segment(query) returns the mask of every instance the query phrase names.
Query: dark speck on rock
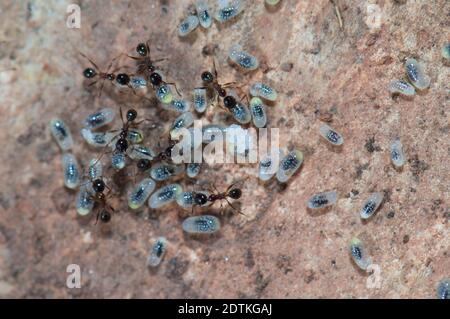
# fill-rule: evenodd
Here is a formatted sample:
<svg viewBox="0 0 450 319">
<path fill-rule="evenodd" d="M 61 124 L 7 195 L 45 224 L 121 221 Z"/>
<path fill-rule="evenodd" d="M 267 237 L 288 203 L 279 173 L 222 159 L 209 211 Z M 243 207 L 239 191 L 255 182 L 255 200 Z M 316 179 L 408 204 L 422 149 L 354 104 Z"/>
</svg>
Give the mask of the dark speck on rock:
<svg viewBox="0 0 450 319">
<path fill-rule="evenodd" d="M 293 63 L 291 62 L 284 62 L 286 63 L 282 63 L 281 68 L 281 70 L 285 72 L 289 72 L 291 71 L 293 67 Z"/>
<path fill-rule="evenodd" d="M 395 214 L 395 212 L 394 211 L 390 211 L 387 215 L 387 218 L 390 219 L 394 218 Z"/>
<path fill-rule="evenodd" d="M 184 273 L 186 272 L 189 264 L 188 260 L 184 260 L 179 257 L 174 257 L 167 262 L 167 267 L 165 272 L 165 276 L 169 279 L 173 281 L 179 281 Z"/>
<path fill-rule="evenodd" d="M 403 243 L 405 244 L 409 242 L 410 238 L 409 235 L 404 235 L 403 239 Z"/>
<path fill-rule="evenodd" d="M 369 153 L 372 153 L 376 151 L 381 151 L 381 148 L 379 146 L 375 145 L 375 139 L 373 136 L 366 141 L 365 147 L 366 149 Z"/>
<path fill-rule="evenodd" d="M 255 263 L 252 251 L 250 248 L 248 248 L 245 253 L 244 257 L 245 259 L 245 263 L 246 267 L 251 269 L 252 268 L 254 267 Z"/>
<path fill-rule="evenodd" d="M 360 179 L 361 178 L 364 171 L 368 169 L 369 165 L 369 163 L 365 163 L 367 164 L 359 165 L 356 167 L 356 174 L 355 178 L 358 179 Z"/>
<path fill-rule="evenodd" d="M 260 296 L 264 291 L 268 285 L 270 281 L 270 279 L 268 278 L 264 278 L 264 277 L 261 271 L 259 271 L 256 273 L 255 284 L 256 286 L 255 291 L 258 296 Z"/>
</svg>

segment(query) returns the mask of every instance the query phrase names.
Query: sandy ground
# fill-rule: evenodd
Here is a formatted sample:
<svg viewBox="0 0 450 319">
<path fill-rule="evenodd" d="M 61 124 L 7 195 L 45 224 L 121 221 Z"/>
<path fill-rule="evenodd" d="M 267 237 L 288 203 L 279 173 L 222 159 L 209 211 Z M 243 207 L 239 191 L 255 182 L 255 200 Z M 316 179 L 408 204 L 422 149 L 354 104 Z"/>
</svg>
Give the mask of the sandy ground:
<svg viewBox="0 0 450 319">
<path fill-rule="evenodd" d="M 187 40 L 177 37 L 177 25 L 186 14 L 190 1 L 77 1 L 81 8 L 81 29 L 67 29 L 65 20 L 68 1 L 23 1 L 3 0 L 0 10 L 8 18 L 0 20 L 0 117 L 2 149 L 0 156 L 0 297 L 29 298 L 247 298 L 434 298 L 437 282 L 450 275 L 449 236 L 450 198 L 449 69 L 439 54 L 443 43 L 450 39 L 450 3 L 444 0 L 422 1 L 337 1 L 344 24 L 341 28 L 331 1 L 284 0 L 276 10 L 267 9 L 261 1 L 253 1 L 237 19 L 224 25 L 215 24 L 208 30 L 197 29 Z M 193 238 L 183 233 L 181 227 L 182 215 L 176 206 L 157 211 L 129 212 L 124 196 L 131 184 L 122 185 L 120 175 L 114 177 L 114 191 L 122 193 L 112 201 L 118 211 L 108 229 L 77 217 L 74 207 L 75 193 L 63 188 L 60 152 L 48 129 L 48 121 L 55 116 L 63 118 L 71 128 L 76 143 L 75 154 L 85 164 L 95 154 L 82 140 L 78 133 L 83 118 L 98 106 L 134 105 L 143 117 L 155 119 L 156 129 L 144 128 L 153 143 L 176 114 L 162 110 L 160 106 L 126 94 L 118 94 L 107 84 L 101 99 L 95 99 L 97 91 L 88 89 L 81 73 L 87 63 L 77 53 L 82 51 L 104 67 L 121 52 L 132 53 L 137 42 L 152 40 L 153 55 L 170 59 L 161 66 L 166 75 L 175 80 L 186 95 L 199 84 L 199 73 L 211 67 L 211 60 L 203 54 L 212 52 L 217 60 L 221 81 L 265 81 L 280 91 L 278 102 L 268 108 L 269 126 L 280 128 L 283 147 L 302 149 L 305 155 L 304 166 L 287 185 L 264 184 L 252 178 L 245 184 L 241 207 L 247 216 L 228 214 L 221 218 L 223 226 L 219 234 L 205 238 Z M 431 80 L 431 88 L 409 99 L 390 96 L 387 86 L 390 81 L 404 76 L 403 59 L 409 55 L 423 62 Z M 380 286 L 372 289 L 366 283 L 374 278 L 357 270 L 350 260 L 346 245 L 355 234 L 363 238 L 374 261 L 379 267 Z M 240 43 L 261 60 L 263 65 L 258 71 L 244 75 L 226 62 L 226 52 L 232 43 Z M 249 173 L 249 166 L 221 165 L 204 169 L 198 180 L 215 182 L 221 188 Z M 332 113 L 332 125 L 345 136 L 345 143 L 340 151 L 332 150 L 318 135 L 319 113 Z M 335 188 L 340 196 L 335 206 L 319 214 L 306 210 L 306 201 L 314 193 Z M 164 236 L 170 241 L 167 253 L 159 269 L 149 270 L 145 265 L 151 242 L 158 236 Z M 363 224 L 357 211 L 371 191 L 385 192 L 385 202 L 373 218 Z M 402 172 L 396 171 L 389 162 L 389 143 L 396 135 L 401 137 L 408 160 Z M 82 289 L 66 288 L 66 266 L 78 263 L 82 272 Z M 223 111 L 210 108 L 204 119 L 232 123 Z M 186 189 L 193 189 L 192 182 L 182 182 Z"/>
</svg>

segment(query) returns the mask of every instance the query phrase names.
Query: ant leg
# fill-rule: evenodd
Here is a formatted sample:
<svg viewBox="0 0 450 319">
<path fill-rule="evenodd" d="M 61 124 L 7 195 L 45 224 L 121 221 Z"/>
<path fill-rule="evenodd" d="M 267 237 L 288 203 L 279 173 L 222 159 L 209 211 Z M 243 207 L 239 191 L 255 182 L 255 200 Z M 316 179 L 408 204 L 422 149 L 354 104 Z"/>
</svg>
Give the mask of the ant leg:
<svg viewBox="0 0 450 319">
<path fill-rule="evenodd" d="M 215 59 L 216 58 L 212 57 L 213 63 L 213 70 L 216 81 L 217 80 L 218 74 L 216 67 Z"/>
<path fill-rule="evenodd" d="M 99 219 L 100 213 L 101 212 L 97 212 L 96 219 L 96 221 L 94 225 L 97 225 Z"/>
<path fill-rule="evenodd" d="M 122 108 L 120 105 L 119 110 L 119 112 L 121 120 L 123 125 L 125 125 L 124 119 L 123 116 Z"/>
<path fill-rule="evenodd" d="M 238 87 L 236 86 L 237 82 L 235 81 L 231 81 L 233 82 L 229 82 L 222 84 L 221 85 L 222 89 L 223 88 Z"/>
<path fill-rule="evenodd" d="M 101 70 L 99 68 L 94 61 L 89 58 L 84 54 L 81 52 L 79 52 L 79 54 L 90 62 L 93 67 L 94 65 L 94 67 L 97 71 Z"/>
<path fill-rule="evenodd" d="M 179 91 L 175 83 L 173 82 L 165 82 L 165 84 L 174 86 L 175 89 L 177 93 L 180 97 L 182 96 Z"/>
<path fill-rule="evenodd" d="M 242 183 L 248 179 L 249 178 L 248 176 L 240 180 L 238 180 L 234 182 L 229 186 L 228 187 L 225 193 L 229 193 L 227 192 L 234 187 L 236 185 L 240 183 Z"/>
<path fill-rule="evenodd" d="M 97 80 L 93 82 L 88 85 L 88 87 L 94 86 L 98 81 Z"/>
<path fill-rule="evenodd" d="M 233 210 L 238 212 L 238 213 L 243 215 L 246 216 L 244 213 L 241 213 L 243 212 L 233 206 L 231 202 L 226 198 L 225 199 L 228 204 Z"/>
</svg>

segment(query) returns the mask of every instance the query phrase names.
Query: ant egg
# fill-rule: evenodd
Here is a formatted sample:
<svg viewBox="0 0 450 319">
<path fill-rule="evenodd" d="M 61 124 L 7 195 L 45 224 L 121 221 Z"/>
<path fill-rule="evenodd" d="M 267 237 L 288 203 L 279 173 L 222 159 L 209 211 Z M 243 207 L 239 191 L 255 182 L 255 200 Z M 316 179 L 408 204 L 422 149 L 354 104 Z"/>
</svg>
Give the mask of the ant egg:
<svg viewBox="0 0 450 319">
<path fill-rule="evenodd" d="M 50 127 L 52 135 L 61 149 L 62 151 L 66 151 L 70 150 L 73 146 L 73 141 L 71 133 L 69 130 L 68 126 L 60 119 L 52 119 L 50 122 Z"/>
<path fill-rule="evenodd" d="M 337 132 L 329 126 L 326 124 L 322 124 L 319 129 L 319 131 L 320 135 L 333 145 L 338 146 L 342 145 L 344 142 L 344 140 L 341 134 Z"/>
<path fill-rule="evenodd" d="M 234 119 L 241 124 L 246 124 L 250 122 L 251 120 L 251 114 L 247 106 L 239 102 L 237 102 L 236 106 L 235 106 L 230 110 Z"/>
<path fill-rule="evenodd" d="M 114 120 L 115 115 L 115 111 L 111 108 L 103 108 L 96 112 L 87 116 L 83 123 L 84 127 L 90 130 L 96 129 L 106 125 L 110 123 Z"/>
<path fill-rule="evenodd" d="M 280 1 L 281 0 L 265 0 L 265 2 L 269 5 L 273 6 L 277 5 Z"/>
<path fill-rule="evenodd" d="M 156 209 L 161 207 L 174 201 L 178 195 L 182 192 L 182 188 L 181 185 L 177 184 L 171 184 L 166 186 L 165 186 L 157 191 L 153 194 L 151 196 L 148 202 L 150 208 Z"/>
<path fill-rule="evenodd" d="M 303 162 L 304 156 L 302 152 L 297 150 L 293 150 L 286 155 L 280 162 L 279 168 L 277 172 L 276 177 L 279 182 L 283 183 L 287 182 L 292 175 L 299 169 Z"/>
<path fill-rule="evenodd" d="M 194 118 L 191 112 L 185 112 L 175 119 L 171 127 L 170 132 L 171 135 L 175 133 L 181 129 L 190 127 L 194 122 Z"/>
<path fill-rule="evenodd" d="M 309 209 L 319 209 L 330 206 L 336 203 L 337 199 L 337 192 L 335 191 L 331 191 L 327 192 L 324 192 L 316 194 L 309 198 L 307 205 Z"/>
<path fill-rule="evenodd" d="M 155 94 L 158 100 L 161 102 L 165 104 L 170 104 L 173 100 L 173 94 L 170 88 L 167 84 L 162 84 L 156 88 L 156 90 Z"/>
<path fill-rule="evenodd" d="M 360 217 L 363 219 L 367 219 L 371 217 L 376 211 L 379 207 L 383 200 L 384 195 L 380 192 L 377 192 L 370 195 L 370 196 L 365 202 L 360 212 Z"/>
<path fill-rule="evenodd" d="M 390 154 L 391 160 L 394 166 L 398 168 L 402 167 L 405 163 L 406 161 L 405 156 L 403 151 L 403 147 L 401 142 L 398 138 L 393 140 L 392 145 L 391 143 Z"/>
<path fill-rule="evenodd" d="M 370 258 L 366 255 L 366 251 L 364 246 L 363 244 L 358 238 L 354 237 L 351 241 L 349 246 L 349 250 L 353 260 L 358 267 L 363 270 L 366 270 L 371 263 L 371 262 Z"/>
<path fill-rule="evenodd" d="M 249 93 L 253 96 L 264 98 L 265 100 L 274 101 L 277 99 L 277 93 L 274 89 L 267 85 L 260 82 L 257 82 L 252 85 L 249 90 Z"/>
<path fill-rule="evenodd" d="M 208 28 L 212 25 L 212 20 L 207 3 L 203 0 L 197 0 L 196 7 L 196 9 L 198 17 L 200 24 L 203 28 Z"/>
<path fill-rule="evenodd" d="M 199 20 L 197 16 L 193 15 L 191 15 L 186 18 L 186 19 L 182 21 L 180 25 L 179 24 L 178 35 L 181 37 L 185 37 L 195 29 L 196 29 L 199 24 Z"/>
<path fill-rule="evenodd" d="M 131 144 L 138 144 L 142 142 L 144 138 L 144 135 L 142 130 L 138 129 L 129 129 L 128 132 L 127 138 Z"/>
<path fill-rule="evenodd" d="M 81 129 L 81 134 L 85 141 L 90 145 L 96 147 L 104 147 L 108 145 L 114 137 L 113 133 L 107 132 L 93 132 L 86 128 Z"/>
<path fill-rule="evenodd" d="M 253 120 L 255 127 L 262 128 L 267 124 L 267 121 L 266 108 L 261 99 L 257 97 L 253 97 L 250 102 L 250 109 Z"/>
<path fill-rule="evenodd" d="M 207 107 L 207 90 L 203 88 L 195 88 L 194 91 L 193 95 L 194 97 L 194 108 L 197 112 L 201 113 L 205 112 L 205 111 Z"/>
<path fill-rule="evenodd" d="M 102 177 L 103 173 L 103 168 L 102 164 L 100 160 L 94 158 L 90 161 L 88 169 L 88 173 L 89 179 L 93 181 Z"/>
<path fill-rule="evenodd" d="M 450 279 L 446 278 L 447 279 L 443 279 L 438 285 L 437 290 L 437 298 L 443 300 L 450 299 Z"/>
<path fill-rule="evenodd" d="M 164 181 L 174 176 L 181 174 L 184 170 L 182 165 L 175 165 L 162 163 L 158 163 L 151 168 L 150 175 L 154 180 L 159 181 Z"/>
<path fill-rule="evenodd" d="M 195 194 L 202 193 L 206 195 L 206 196 L 210 196 L 208 192 L 201 191 L 199 192 L 183 192 L 177 195 L 176 200 L 176 201 L 179 206 L 187 209 L 188 208 L 192 208 L 193 204 L 194 206 L 195 204 L 194 198 Z M 201 206 L 203 206 L 209 204 L 208 202 Z"/>
<path fill-rule="evenodd" d="M 154 151 L 148 147 L 141 145 L 132 145 L 132 146 L 133 147 L 129 148 L 129 157 L 134 160 L 144 159 L 153 160 L 153 159 L 156 155 Z"/>
<path fill-rule="evenodd" d="M 411 96 L 415 94 L 415 88 L 409 83 L 403 80 L 393 80 L 389 85 L 389 91 L 392 93 L 397 93 L 402 94 L 407 96 Z"/>
<path fill-rule="evenodd" d="M 143 77 L 139 76 L 131 76 L 130 79 L 130 84 L 133 89 L 138 90 L 136 89 L 146 88 L 147 86 L 147 82 Z"/>
<path fill-rule="evenodd" d="M 224 132 L 224 128 L 222 125 L 216 124 L 210 124 L 202 126 L 203 143 L 209 143 L 213 141 L 218 137 L 222 138 L 223 139 Z"/>
<path fill-rule="evenodd" d="M 171 110 L 180 113 L 184 113 L 190 110 L 190 104 L 188 101 L 182 100 L 171 100 L 173 101 L 169 104 L 163 104 L 163 108 L 167 110 Z"/>
<path fill-rule="evenodd" d="M 441 51 L 442 57 L 448 60 L 450 60 L 450 42 L 445 44 L 443 45 L 445 46 L 443 46 Z"/>
<path fill-rule="evenodd" d="M 125 153 L 121 152 L 114 152 L 111 158 L 111 163 L 113 167 L 117 170 L 120 170 L 124 168 L 126 164 L 126 157 Z"/>
<path fill-rule="evenodd" d="M 429 87 L 430 83 L 430 78 L 425 74 L 421 65 L 416 60 L 412 58 L 408 58 L 405 63 L 405 67 L 408 77 L 411 82 L 417 89 L 422 90 L 426 89 Z"/>
<path fill-rule="evenodd" d="M 147 260 L 147 265 L 151 267 L 155 267 L 159 265 L 166 251 L 167 241 L 164 237 L 159 237 L 155 242 L 152 247 L 150 251 L 149 256 Z"/>
<path fill-rule="evenodd" d="M 192 234 L 211 234 L 216 232 L 220 230 L 221 224 L 220 226 L 220 221 L 217 217 L 210 215 L 203 215 L 199 216 L 188 217 L 184 220 L 182 224 L 182 229 L 186 232 Z"/>
<path fill-rule="evenodd" d="M 80 180 L 80 171 L 78 162 L 74 155 L 70 153 L 65 153 L 63 156 L 62 161 L 64 177 L 64 183 L 66 187 L 70 189 L 74 189 L 78 187 Z"/>
<path fill-rule="evenodd" d="M 188 177 L 193 178 L 197 176 L 200 172 L 201 168 L 201 163 L 188 163 L 186 169 L 186 173 Z"/>
<path fill-rule="evenodd" d="M 145 178 L 132 190 L 128 196 L 128 206 L 132 209 L 137 209 L 141 207 L 145 202 L 153 191 L 154 191 L 156 184 L 151 178 Z"/>
<path fill-rule="evenodd" d="M 243 11 L 244 7 L 244 4 L 242 0 L 219 0 L 219 7 L 215 15 L 215 19 L 220 22 L 225 22 L 233 18 Z"/>
<path fill-rule="evenodd" d="M 81 216 L 85 216 L 89 214 L 92 210 L 94 206 L 95 202 L 92 196 L 89 192 L 87 186 L 86 188 L 87 185 L 80 187 L 76 197 L 76 209 L 77 213 Z"/>
<path fill-rule="evenodd" d="M 254 70 L 258 68 L 259 64 L 258 59 L 255 57 L 244 51 L 240 45 L 235 44 L 231 47 L 229 51 L 229 55 L 228 55 L 231 61 L 232 61 L 238 65 L 242 68 L 248 70 Z"/>
<path fill-rule="evenodd" d="M 259 179 L 263 181 L 267 181 L 273 177 L 277 172 L 279 168 L 280 161 L 284 156 L 284 152 L 280 149 L 274 149 L 268 154 L 264 155 L 261 159 L 259 163 Z"/>
</svg>

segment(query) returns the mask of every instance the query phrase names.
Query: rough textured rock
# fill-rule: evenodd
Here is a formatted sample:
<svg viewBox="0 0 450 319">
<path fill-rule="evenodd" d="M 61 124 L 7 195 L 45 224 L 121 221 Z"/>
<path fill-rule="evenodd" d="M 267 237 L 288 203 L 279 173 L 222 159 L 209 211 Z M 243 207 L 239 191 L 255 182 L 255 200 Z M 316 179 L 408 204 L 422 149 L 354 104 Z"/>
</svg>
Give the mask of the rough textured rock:
<svg viewBox="0 0 450 319">
<path fill-rule="evenodd" d="M 177 25 L 186 14 L 190 1 L 114 1 L 77 1 L 81 7 L 81 29 L 67 29 L 65 25 L 67 1 L 23 1 L 3 0 L 1 9 L 9 18 L 0 20 L 0 115 L 2 131 L 0 206 L 0 297 L 55 298 L 112 297 L 126 298 L 139 297 L 169 298 L 184 297 L 402 298 L 433 298 L 438 280 L 449 276 L 450 157 L 449 120 L 449 69 L 440 56 L 441 45 L 449 39 L 450 2 L 444 0 L 428 1 L 337 1 L 344 22 L 341 30 L 332 2 L 327 0 L 313 1 L 284 0 L 276 10 L 266 8 L 262 1 L 254 1 L 233 23 L 215 24 L 207 31 L 198 29 L 187 39 L 177 38 Z M 153 56 L 170 58 L 161 65 L 166 74 L 177 82 L 182 92 L 188 94 L 198 83 L 199 72 L 210 67 L 212 61 L 203 54 L 214 54 L 218 64 L 221 81 L 267 81 L 280 92 L 278 103 L 268 108 L 269 126 L 281 128 L 282 145 L 302 149 L 306 156 L 303 168 L 285 187 L 271 183 L 264 185 L 253 179 L 246 185 L 241 207 L 247 216 L 224 215 L 221 234 L 208 238 L 192 238 L 182 233 L 180 211 L 175 207 L 155 212 L 130 212 L 121 196 L 112 201 L 118 212 L 108 230 L 77 218 L 73 203 L 75 194 L 63 188 L 60 153 L 47 128 L 50 117 L 59 116 L 67 122 L 74 134 L 76 155 L 85 163 L 94 155 L 78 134 L 82 119 L 96 107 L 107 105 L 135 105 L 144 117 L 155 119 L 158 128 L 145 130 L 156 139 L 166 130 L 157 119 L 170 120 L 176 116 L 148 102 L 115 92 L 107 82 L 101 99 L 95 98 L 97 91 L 86 88 L 81 72 L 88 64 L 78 55 L 79 50 L 94 59 L 101 68 L 121 52 L 132 52 L 137 43 L 151 38 Z M 390 81 L 404 76 L 402 59 L 408 55 L 421 60 L 432 79 L 430 89 L 411 98 L 391 97 L 386 87 Z M 374 260 L 381 270 L 381 288 L 367 289 L 367 276 L 354 267 L 347 252 L 347 243 L 356 234 L 364 238 Z M 244 75 L 227 64 L 226 53 L 231 44 L 240 43 L 263 62 L 264 70 Z M 252 171 L 248 167 L 223 165 L 203 170 L 201 180 L 216 180 L 220 188 Z M 330 149 L 318 135 L 319 117 L 323 113 L 332 115 L 332 125 L 345 136 L 345 144 L 340 152 Z M 306 211 L 306 201 L 313 193 L 334 188 L 340 195 L 336 206 L 321 215 Z M 153 238 L 161 235 L 169 240 L 169 248 L 163 262 L 157 271 L 149 271 L 144 263 Z M 387 199 L 375 216 L 365 224 L 360 220 L 358 211 L 368 192 L 385 191 Z M 408 161 L 402 172 L 396 171 L 389 162 L 389 141 L 397 135 L 401 137 Z M 82 289 L 66 289 L 66 266 L 73 263 L 81 266 Z M 214 114 L 223 112 L 209 109 L 206 119 L 223 118 Z M 114 185 L 114 191 L 126 192 L 127 186 Z"/>
</svg>

